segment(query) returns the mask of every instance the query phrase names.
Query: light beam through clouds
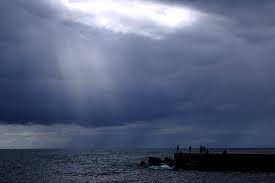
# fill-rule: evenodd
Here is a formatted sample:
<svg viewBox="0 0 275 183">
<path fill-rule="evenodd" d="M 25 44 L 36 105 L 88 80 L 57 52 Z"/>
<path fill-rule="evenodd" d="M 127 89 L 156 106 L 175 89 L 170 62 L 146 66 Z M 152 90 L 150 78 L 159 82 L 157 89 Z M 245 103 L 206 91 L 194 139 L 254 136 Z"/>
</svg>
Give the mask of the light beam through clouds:
<svg viewBox="0 0 275 183">
<path fill-rule="evenodd" d="M 178 143 L 197 145 L 204 144 L 215 147 L 225 145 L 247 147 L 267 147 L 274 146 L 274 118 L 275 99 L 274 72 L 274 51 L 275 35 L 274 14 L 275 4 L 270 1 L 265 3 L 243 1 L 236 3 L 221 1 L 199 1 L 155 0 L 151 1 L 143 0 L 130 1 L 122 0 L 77 0 L 72 1 L 58 0 L 5 0 L 0 2 L 0 77 L 0 125 L 0 148 L 29 148 L 72 147 L 79 144 L 96 147 L 103 144 L 116 146 L 165 147 Z M 143 121 L 142 125 L 135 126 L 136 121 Z"/>
</svg>

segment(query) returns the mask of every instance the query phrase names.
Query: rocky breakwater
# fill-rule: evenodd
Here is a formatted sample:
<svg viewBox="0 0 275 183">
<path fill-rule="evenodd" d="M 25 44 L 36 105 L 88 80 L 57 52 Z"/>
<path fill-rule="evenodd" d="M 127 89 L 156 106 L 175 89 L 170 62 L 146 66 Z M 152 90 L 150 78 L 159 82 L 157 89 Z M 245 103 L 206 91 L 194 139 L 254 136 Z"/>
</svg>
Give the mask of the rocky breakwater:
<svg viewBox="0 0 275 183">
<path fill-rule="evenodd" d="M 207 151 L 199 153 L 190 153 L 192 152 L 186 153 L 178 152 L 174 153 L 174 159 L 166 157 L 163 159 L 156 157 L 149 157 L 147 162 L 144 161 L 140 162 L 140 165 L 150 168 L 159 169 L 187 170 L 208 171 L 258 171 L 271 172 L 275 172 L 275 154 L 245 154 L 227 153 L 226 151 L 222 153 L 209 153 L 207 149 Z"/>
</svg>

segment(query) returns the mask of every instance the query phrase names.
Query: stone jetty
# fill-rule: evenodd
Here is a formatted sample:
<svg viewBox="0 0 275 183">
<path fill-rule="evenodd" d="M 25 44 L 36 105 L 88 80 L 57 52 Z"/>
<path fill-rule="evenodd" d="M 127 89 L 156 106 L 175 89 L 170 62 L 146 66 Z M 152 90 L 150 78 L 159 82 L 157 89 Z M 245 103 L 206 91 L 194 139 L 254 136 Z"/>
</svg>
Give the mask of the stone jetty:
<svg viewBox="0 0 275 183">
<path fill-rule="evenodd" d="M 201 149 L 201 153 L 191 153 L 191 150 L 187 153 L 178 152 L 180 151 L 177 147 L 177 151 L 174 155 L 174 159 L 168 158 L 161 159 L 157 157 L 149 157 L 147 163 L 143 161 L 144 162 L 139 163 L 145 167 L 152 166 L 157 166 L 166 165 L 170 166 L 174 170 L 188 170 L 209 171 L 258 171 L 271 172 L 275 172 L 275 154 L 246 154 L 228 153 L 225 151 L 222 153 L 211 153 L 206 149 Z"/>
</svg>

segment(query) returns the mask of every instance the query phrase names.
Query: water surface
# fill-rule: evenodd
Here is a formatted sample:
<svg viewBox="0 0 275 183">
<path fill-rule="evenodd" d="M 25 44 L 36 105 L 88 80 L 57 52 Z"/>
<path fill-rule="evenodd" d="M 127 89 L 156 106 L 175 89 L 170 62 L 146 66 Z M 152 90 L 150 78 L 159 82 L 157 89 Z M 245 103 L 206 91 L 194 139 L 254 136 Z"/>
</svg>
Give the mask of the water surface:
<svg viewBox="0 0 275 183">
<path fill-rule="evenodd" d="M 234 182 L 232 183 L 259 182 L 267 183 L 275 182 L 275 173 L 241 172 L 210 172 L 188 171 L 157 170 L 142 168 L 138 164 L 141 160 L 145 160 L 149 156 L 156 156 L 164 158 L 166 156 L 173 158 L 173 149 L 152 149 L 112 150 L 0 150 L 0 182 L 12 182 L 10 183 L 33 182 L 37 183 L 44 182 L 54 183 L 73 182 L 133 182 L 192 182 L 196 183 L 207 182 Z M 263 149 L 260 151 L 256 149 L 245 149 L 245 151 L 261 153 L 274 153 L 275 149 Z M 232 149 L 228 152 L 244 152 L 244 149 Z M 216 149 L 217 152 L 222 150 Z"/>
</svg>

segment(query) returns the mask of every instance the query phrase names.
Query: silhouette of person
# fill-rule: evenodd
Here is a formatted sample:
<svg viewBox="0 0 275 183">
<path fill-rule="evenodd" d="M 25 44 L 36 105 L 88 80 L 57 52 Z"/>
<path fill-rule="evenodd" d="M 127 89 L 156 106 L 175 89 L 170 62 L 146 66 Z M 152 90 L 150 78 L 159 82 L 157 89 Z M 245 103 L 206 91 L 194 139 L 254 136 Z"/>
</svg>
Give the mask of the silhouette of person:
<svg viewBox="0 0 275 183">
<path fill-rule="evenodd" d="M 201 145 L 200 148 L 200 153 L 202 153 L 203 149 Z"/>
<path fill-rule="evenodd" d="M 191 155 L 192 148 L 190 144 L 189 148 L 189 152 Z"/>
<path fill-rule="evenodd" d="M 179 145 L 177 145 L 177 153 L 179 153 Z"/>
</svg>

